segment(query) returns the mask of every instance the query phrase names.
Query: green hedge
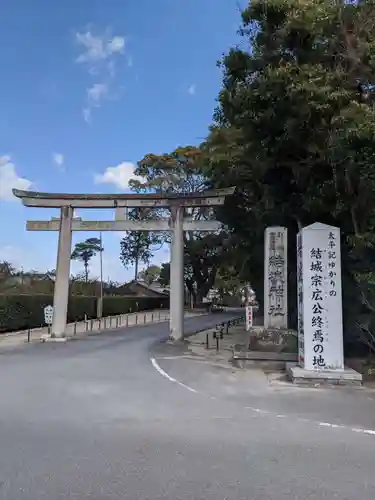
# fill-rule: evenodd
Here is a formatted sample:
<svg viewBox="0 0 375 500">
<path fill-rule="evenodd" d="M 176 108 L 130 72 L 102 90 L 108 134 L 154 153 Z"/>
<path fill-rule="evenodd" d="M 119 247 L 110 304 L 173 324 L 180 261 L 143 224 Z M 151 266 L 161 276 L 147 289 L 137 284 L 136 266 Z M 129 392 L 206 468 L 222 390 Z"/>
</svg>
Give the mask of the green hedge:
<svg viewBox="0 0 375 500">
<path fill-rule="evenodd" d="M 40 294 L 30 295 L 4 295 L 0 294 L 0 332 L 13 331 L 44 326 L 44 307 L 53 304 L 53 296 Z M 169 306 L 169 298 L 122 296 L 105 296 L 103 299 L 103 316 L 109 316 L 138 311 L 142 311 L 162 308 L 167 309 Z M 79 321 L 84 319 L 85 315 L 89 318 L 96 318 L 97 304 L 98 298 L 93 296 L 88 297 L 82 296 L 73 296 L 69 298 L 68 309 L 68 322 Z"/>
</svg>

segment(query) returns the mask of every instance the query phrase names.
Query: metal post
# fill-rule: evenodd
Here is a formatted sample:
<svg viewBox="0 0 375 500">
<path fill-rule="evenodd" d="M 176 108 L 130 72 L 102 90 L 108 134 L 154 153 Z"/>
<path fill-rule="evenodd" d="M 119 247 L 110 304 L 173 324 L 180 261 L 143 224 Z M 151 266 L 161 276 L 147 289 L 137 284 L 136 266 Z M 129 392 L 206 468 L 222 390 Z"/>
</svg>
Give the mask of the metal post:
<svg viewBox="0 0 375 500">
<path fill-rule="evenodd" d="M 97 315 L 98 318 L 101 318 L 103 313 L 103 262 L 102 255 L 103 251 L 102 242 L 102 232 L 100 232 L 100 283 L 100 294 L 98 302 Z"/>
<path fill-rule="evenodd" d="M 171 228 L 172 232 L 170 276 L 170 338 L 173 340 L 183 340 L 184 305 L 184 283 L 183 268 L 184 264 L 183 219 L 184 208 L 178 205 L 171 206 Z"/>
<path fill-rule="evenodd" d="M 69 291 L 69 280 L 71 253 L 72 229 L 73 207 L 61 207 L 60 223 L 56 272 L 56 277 L 54 291 L 54 310 L 52 328 L 52 337 L 64 337 L 66 328 Z"/>
</svg>

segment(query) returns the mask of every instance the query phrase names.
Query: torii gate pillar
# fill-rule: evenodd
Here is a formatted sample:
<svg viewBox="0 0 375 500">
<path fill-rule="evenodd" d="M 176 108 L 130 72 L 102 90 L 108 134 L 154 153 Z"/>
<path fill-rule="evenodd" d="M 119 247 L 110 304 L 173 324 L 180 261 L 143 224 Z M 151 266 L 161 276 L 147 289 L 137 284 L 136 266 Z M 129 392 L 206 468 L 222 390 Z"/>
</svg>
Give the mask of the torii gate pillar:
<svg viewBox="0 0 375 500">
<path fill-rule="evenodd" d="M 52 323 L 52 335 L 55 337 L 64 337 L 66 328 L 69 291 L 70 268 L 72 237 L 72 230 L 73 208 L 69 206 L 61 207 L 60 225 L 58 241 L 58 246 L 56 270 L 56 276 L 54 290 L 54 311 Z"/>
<path fill-rule="evenodd" d="M 183 336 L 184 306 L 184 253 L 183 230 L 183 216 L 184 210 L 182 206 L 171 206 L 171 225 L 172 232 L 171 253 L 170 276 L 170 336 L 171 340 L 181 340 Z"/>
</svg>

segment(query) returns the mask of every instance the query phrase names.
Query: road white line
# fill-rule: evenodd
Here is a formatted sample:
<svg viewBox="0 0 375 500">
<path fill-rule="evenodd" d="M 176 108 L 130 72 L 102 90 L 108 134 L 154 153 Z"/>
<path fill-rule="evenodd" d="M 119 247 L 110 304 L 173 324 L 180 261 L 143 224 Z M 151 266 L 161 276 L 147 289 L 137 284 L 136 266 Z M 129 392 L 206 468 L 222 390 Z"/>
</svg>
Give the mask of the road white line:
<svg viewBox="0 0 375 500">
<path fill-rule="evenodd" d="M 375 430 L 369 429 L 350 427 L 346 425 L 342 425 L 325 422 L 320 422 L 310 419 L 299 417 L 294 417 L 291 415 L 279 414 L 258 408 L 247 406 L 246 405 L 245 409 L 252 411 L 257 414 L 267 414 L 273 417 L 280 418 L 287 418 L 296 420 L 302 423 L 311 424 L 316 426 L 349 431 L 355 433 L 364 434 L 368 435 L 375 436 Z M 209 398 L 213 400 L 217 400 L 218 398 L 214 396 L 208 396 L 204 394 L 199 391 L 192 388 L 176 379 L 172 377 L 160 367 L 155 358 L 149 358 L 153 366 L 158 372 L 161 375 L 168 380 L 181 386 L 193 393 L 200 394 Z"/>
<path fill-rule="evenodd" d="M 161 368 L 158 364 L 155 358 L 150 358 L 150 360 L 153 366 L 158 372 L 162 376 L 170 381 L 175 383 L 194 393 L 198 393 L 198 391 L 177 380 L 172 377 Z"/>
</svg>

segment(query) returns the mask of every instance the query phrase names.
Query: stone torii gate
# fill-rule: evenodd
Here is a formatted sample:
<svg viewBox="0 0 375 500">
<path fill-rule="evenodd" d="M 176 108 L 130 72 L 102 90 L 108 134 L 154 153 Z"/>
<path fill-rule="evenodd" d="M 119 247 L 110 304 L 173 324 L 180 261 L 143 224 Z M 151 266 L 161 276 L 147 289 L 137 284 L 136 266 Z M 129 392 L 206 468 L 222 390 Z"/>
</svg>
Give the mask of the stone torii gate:
<svg viewBox="0 0 375 500">
<path fill-rule="evenodd" d="M 185 217 L 185 208 L 192 208 L 216 206 L 224 204 L 225 197 L 233 194 L 235 188 L 225 189 L 185 194 L 112 194 L 108 195 L 53 193 L 36 192 L 13 189 L 13 194 L 22 200 L 24 206 L 60 209 L 60 218 L 53 218 L 49 221 L 27 221 L 26 228 L 30 231 L 59 231 L 55 286 L 54 290 L 54 310 L 51 334 L 53 338 L 65 337 L 69 289 L 72 231 L 172 231 L 170 277 L 170 338 L 174 340 L 183 339 L 184 296 L 183 256 L 184 252 L 183 231 L 218 231 L 222 225 L 217 220 L 195 220 Z M 171 217 L 145 221 L 139 220 L 127 220 L 128 208 L 162 208 L 170 210 Z M 115 209 L 115 220 L 99 221 L 84 220 L 73 217 L 75 209 Z"/>
</svg>

